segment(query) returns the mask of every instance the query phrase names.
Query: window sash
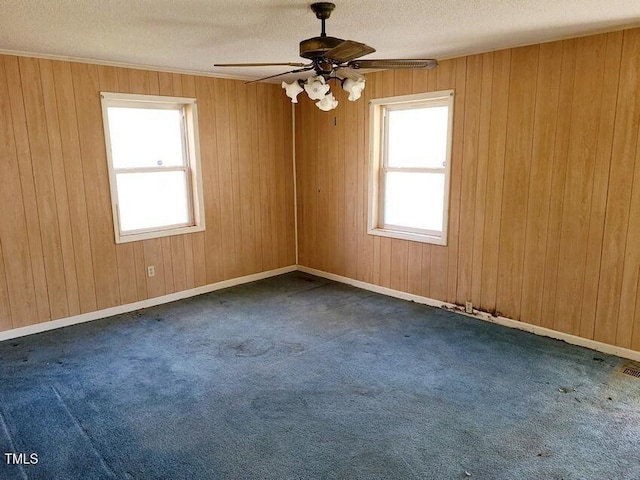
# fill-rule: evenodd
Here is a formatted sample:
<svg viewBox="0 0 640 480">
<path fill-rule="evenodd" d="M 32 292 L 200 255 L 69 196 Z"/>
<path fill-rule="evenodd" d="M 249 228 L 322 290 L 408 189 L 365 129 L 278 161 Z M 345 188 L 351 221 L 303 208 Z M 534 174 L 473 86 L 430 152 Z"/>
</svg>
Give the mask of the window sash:
<svg viewBox="0 0 640 480">
<path fill-rule="evenodd" d="M 445 166 L 437 168 L 429 167 L 389 167 L 389 136 L 390 118 L 389 111 L 402 111 L 414 109 L 419 109 L 441 107 L 445 106 L 449 110 L 448 98 L 436 101 L 421 102 L 413 104 L 388 105 L 383 108 L 383 114 L 384 120 L 383 125 L 384 133 L 382 137 L 383 146 L 382 151 L 382 159 L 379 178 L 380 183 L 379 188 L 378 203 L 378 225 L 384 229 L 436 236 L 442 235 L 444 226 L 439 230 L 422 229 L 408 226 L 390 224 L 385 221 L 385 202 L 387 199 L 386 189 L 387 173 L 392 172 L 446 174 L 446 170 Z"/>
<path fill-rule="evenodd" d="M 385 202 L 387 199 L 387 188 L 386 190 L 387 177 L 386 172 L 418 173 L 437 174 L 444 175 L 446 180 L 446 173 L 445 169 L 436 169 L 396 168 L 389 168 L 387 169 L 381 169 L 381 173 L 379 177 L 378 210 L 378 224 L 380 228 L 401 232 L 406 232 L 432 236 L 441 236 L 444 231 L 444 225 L 442 225 L 440 230 L 422 229 L 408 226 L 389 223 L 385 222 Z M 443 206 L 443 210 L 446 210 L 446 202 Z M 443 211 L 443 222 L 445 221 Z M 445 186 L 445 195 L 446 193 L 446 184 Z"/>
<path fill-rule="evenodd" d="M 116 243 L 121 243 L 201 231 L 205 229 L 203 189 L 199 149 L 197 109 L 197 102 L 195 98 L 142 95 L 106 92 L 100 92 L 106 143 L 112 206 Z M 115 168 L 112 156 L 109 126 L 109 107 L 137 108 L 151 110 L 178 110 L 180 114 L 180 133 L 182 156 L 182 165 L 151 165 L 143 167 L 123 167 Z M 184 176 L 184 205 L 189 221 L 146 228 L 122 230 L 122 224 L 120 212 L 120 196 L 117 185 L 122 174 L 166 173 L 181 172 Z M 181 203 L 183 197 L 179 196 Z"/>
<path fill-rule="evenodd" d="M 177 110 L 180 114 L 180 134 L 182 157 L 182 166 L 165 166 L 161 165 L 146 167 L 115 167 L 113 157 L 108 160 L 114 172 L 118 172 L 126 170 L 129 171 L 148 169 L 157 169 L 178 167 L 185 168 L 189 168 L 190 156 L 189 147 L 187 137 L 187 129 L 185 111 L 185 107 L 181 104 L 165 103 L 151 104 L 151 102 L 131 102 L 122 100 L 118 101 L 110 100 L 106 110 L 108 115 L 109 108 L 135 108 L 147 110 Z M 111 145 L 107 146 L 111 151 Z M 109 143 L 111 141 L 109 132 Z"/>
<path fill-rule="evenodd" d="M 451 168 L 450 164 L 453 132 L 453 90 L 440 91 L 376 99 L 371 100 L 370 130 L 371 146 L 370 181 L 368 227 L 369 234 L 442 245 L 447 245 L 450 182 Z M 446 107 L 448 112 L 446 130 L 446 152 L 442 167 L 389 166 L 389 112 L 398 110 L 421 109 L 434 107 Z M 425 229 L 385 223 L 385 185 L 388 174 L 395 172 L 401 173 L 434 174 L 443 175 L 444 187 L 442 202 L 442 222 L 439 230 Z"/>
<path fill-rule="evenodd" d="M 190 168 L 184 167 L 170 167 L 162 168 L 157 168 L 117 169 L 114 169 L 115 183 L 115 187 L 117 194 L 117 198 L 115 207 L 117 211 L 117 220 L 121 237 L 159 231 L 165 231 L 179 228 L 195 226 L 194 203 L 192 188 L 192 172 Z M 183 172 L 185 175 L 188 215 L 187 222 L 137 229 L 131 229 L 127 230 L 123 229 L 120 212 L 120 194 L 117 187 L 118 183 L 117 181 L 118 175 L 124 174 L 170 172 L 175 171 Z"/>
</svg>

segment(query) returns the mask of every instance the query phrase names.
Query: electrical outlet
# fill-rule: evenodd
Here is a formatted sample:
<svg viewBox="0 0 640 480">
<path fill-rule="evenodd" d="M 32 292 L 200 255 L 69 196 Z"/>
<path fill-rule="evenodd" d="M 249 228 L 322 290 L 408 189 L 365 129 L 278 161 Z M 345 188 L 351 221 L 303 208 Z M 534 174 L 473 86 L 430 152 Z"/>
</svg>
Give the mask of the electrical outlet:
<svg viewBox="0 0 640 480">
<path fill-rule="evenodd" d="M 148 277 L 154 277 L 155 275 L 155 266 L 148 266 L 147 269 L 147 273 Z"/>
<path fill-rule="evenodd" d="M 473 313 L 473 307 L 472 302 L 469 301 L 465 303 L 465 312 L 471 314 Z"/>
</svg>

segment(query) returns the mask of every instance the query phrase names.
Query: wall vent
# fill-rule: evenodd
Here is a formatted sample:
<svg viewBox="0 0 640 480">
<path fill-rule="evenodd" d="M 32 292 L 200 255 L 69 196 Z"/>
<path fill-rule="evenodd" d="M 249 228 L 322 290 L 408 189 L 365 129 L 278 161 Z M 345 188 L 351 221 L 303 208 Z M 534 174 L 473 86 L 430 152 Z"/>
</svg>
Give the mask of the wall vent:
<svg viewBox="0 0 640 480">
<path fill-rule="evenodd" d="M 632 376 L 638 378 L 640 378 L 640 370 L 639 368 L 626 366 L 627 367 L 623 367 L 622 372 L 624 374 Z"/>
</svg>

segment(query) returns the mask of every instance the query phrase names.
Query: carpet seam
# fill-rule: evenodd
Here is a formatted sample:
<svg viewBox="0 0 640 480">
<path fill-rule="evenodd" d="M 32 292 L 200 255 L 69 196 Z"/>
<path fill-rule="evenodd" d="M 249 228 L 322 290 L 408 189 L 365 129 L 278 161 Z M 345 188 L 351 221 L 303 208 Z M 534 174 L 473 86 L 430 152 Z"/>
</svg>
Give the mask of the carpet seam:
<svg viewBox="0 0 640 480">
<path fill-rule="evenodd" d="M 91 439 L 85 430 L 80 424 L 69 408 L 59 392 L 54 385 L 50 385 L 52 390 L 56 396 L 60 401 L 65 410 L 82 433 L 88 442 L 91 448 L 100 460 L 101 464 L 110 475 L 114 478 L 118 478 L 118 475 L 111 469 L 106 461 L 97 449 L 93 443 Z"/>
<path fill-rule="evenodd" d="M 0 422 L 6 434 L 13 452 L 14 453 L 16 452 L 15 443 L 12 437 L 6 421 L 5 415 L 0 407 Z M 19 469 L 24 479 L 28 480 L 28 476 L 24 470 L 24 466 L 22 464 L 18 464 Z"/>
</svg>

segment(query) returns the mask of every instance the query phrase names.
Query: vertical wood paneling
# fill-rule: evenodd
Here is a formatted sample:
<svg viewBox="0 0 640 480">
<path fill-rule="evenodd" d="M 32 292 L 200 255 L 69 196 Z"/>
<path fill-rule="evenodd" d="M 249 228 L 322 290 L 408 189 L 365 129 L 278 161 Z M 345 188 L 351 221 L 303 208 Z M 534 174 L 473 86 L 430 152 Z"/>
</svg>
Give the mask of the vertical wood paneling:
<svg viewBox="0 0 640 480">
<path fill-rule="evenodd" d="M 43 247 L 42 243 L 33 169 L 31 159 L 31 149 L 28 136 L 22 88 L 21 75 L 17 58 L 9 56 L 4 58 L 6 85 L 8 92 L 16 154 L 22 192 L 21 196 L 23 203 L 27 229 L 26 234 L 20 238 L 27 241 L 29 246 L 29 258 L 31 265 L 35 299 L 37 307 L 37 321 L 41 322 L 51 319 L 51 314 L 45 269 Z M 19 316 L 14 319 L 14 327 L 27 325 L 34 322 L 31 318 Z"/>
<path fill-rule="evenodd" d="M 511 64 L 507 133 L 505 156 L 508 165 L 504 173 L 502 212 L 503 223 L 500 232 L 500 249 L 498 265 L 498 285 L 497 308 L 506 316 L 516 319 L 520 319 L 521 295 L 523 280 L 524 249 L 528 203 L 528 196 L 531 161 L 536 88 L 537 84 L 537 70 L 539 46 L 518 48 L 512 51 Z"/>
<path fill-rule="evenodd" d="M 294 192 L 294 171 L 292 165 L 293 159 L 292 154 L 294 147 L 294 138 L 292 134 L 293 128 L 292 105 L 287 97 L 282 97 L 277 85 L 273 94 L 280 99 L 283 106 L 283 117 L 284 119 L 280 136 L 283 140 L 284 151 L 282 155 L 281 162 L 284 178 L 284 194 L 283 201 L 286 206 L 283 213 L 285 217 L 284 228 L 286 248 L 286 253 L 284 257 L 282 266 L 296 264 L 296 218 Z"/>
<path fill-rule="evenodd" d="M 545 257 L 544 285 L 542 295 L 542 312 L 539 324 L 550 329 L 554 327 L 557 286 L 559 266 L 559 254 L 565 181 L 567 170 L 567 155 L 569 142 L 575 74 L 577 44 L 575 40 L 562 42 L 563 50 L 561 68 L 561 73 L 558 114 L 556 125 L 550 207 L 547 231 L 547 247 Z"/>
<path fill-rule="evenodd" d="M 555 135 L 557 122 L 562 56 L 562 44 L 556 42 L 545 44 L 540 47 L 534 120 L 533 157 L 536 161 L 532 161 L 528 196 L 532 206 L 527 211 L 524 268 L 525 275 L 523 281 L 521 307 L 521 317 L 531 319 L 532 323 L 539 322 L 542 308 L 542 291 L 544 283 L 544 262 L 547 245 L 547 236 L 549 217 L 549 207 L 554 166 Z"/>
<path fill-rule="evenodd" d="M 638 136 L 638 127 L 640 123 L 640 61 L 640 30 L 629 30 L 624 32 L 614 134 L 611 161 L 609 187 L 612 194 L 608 196 L 607 201 L 598 298 L 595 327 L 595 339 L 607 343 L 616 343 L 621 296 L 624 265 L 633 181 L 632 173 L 636 159 Z"/>
<path fill-rule="evenodd" d="M 236 89 L 234 87 L 237 82 L 229 82 L 228 90 L 229 92 L 229 103 L 228 101 L 230 134 L 229 142 L 230 146 L 230 168 L 231 180 L 230 185 L 232 202 L 233 236 L 238 243 L 234 256 L 235 261 L 230 276 L 235 277 L 242 275 L 242 265 L 243 253 L 241 204 L 240 190 L 239 165 L 238 128 L 238 113 Z M 282 177 L 278 176 L 279 180 Z"/>
<path fill-rule="evenodd" d="M 359 102 L 342 101 L 343 111 L 340 141 L 344 143 L 344 154 L 345 176 L 344 187 L 345 229 L 344 241 L 345 257 L 345 264 L 344 275 L 350 278 L 357 278 L 358 254 L 359 237 L 361 232 L 358 227 L 359 223 L 358 218 L 361 207 L 360 203 L 359 174 L 358 142 L 357 131 L 347 132 L 346 125 L 355 125 L 357 121 Z"/>
<path fill-rule="evenodd" d="M 58 211 L 51 162 L 40 72 L 38 60 L 22 57 L 19 61 L 28 138 L 30 147 L 41 236 L 50 308 L 52 319 L 68 316 L 69 312 L 58 217 Z"/>
<path fill-rule="evenodd" d="M 216 146 L 216 131 L 213 89 L 214 79 L 207 79 L 203 77 L 196 77 L 196 92 L 198 100 L 198 107 L 201 157 L 210 159 L 202 164 L 203 186 L 205 198 L 205 206 L 206 228 L 205 237 L 206 263 L 206 283 L 213 283 L 224 279 L 222 259 L 223 254 L 222 237 L 218 232 L 222 232 L 220 193 L 217 187 L 219 183 Z"/>
<path fill-rule="evenodd" d="M 456 302 L 458 283 L 458 275 L 460 231 L 460 216 L 461 210 L 463 149 L 465 117 L 467 57 L 455 59 L 455 77 L 453 87 L 457 92 L 454 108 L 454 119 L 453 134 L 453 142 L 451 158 L 451 168 L 448 233 L 447 266 L 447 300 L 453 303 Z"/>
<path fill-rule="evenodd" d="M 473 305 L 479 306 L 481 302 L 482 274 L 482 265 L 484 241 L 485 220 L 489 155 L 489 140 L 491 112 L 491 106 L 493 79 L 493 53 L 483 54 L 482 71 L 482 85 L 480 95 L 480 111 L 478 141 L 476 187 L 474 219 L 474 227 L 472 247 L 471 288 L 471 300 Z"/>
<path fill-rule="evenodd" d="M 68 315 L 76 315 L 80 313 L 79 293 L 71 225 L 67 186 L 60 128 L 59 121 L 52 62 L 40 59 L 39 63 L 43 93 L 44 109 L 51 163 L 51 167 L 54 191 L 57 208 L 57 219 L 53 220 L 59 224 L 60 246 L 62 257 L 62 264 L 67 297 Z"/>
<path fill-rule="evenodd" d="M 260 204 L 261 206 L 263 267 L 268 270 L 276 267 L 274 243 L 274 234 L 273 230 L 275 222 L 275 214 L 274 210 L 271 206 L 275 193 L 271 187 L 274 177 L 272 162 L 259 162 L 260 195 L 263 200 Z M 263 84 L 257 84 L 257 90 L 258 118 L 258 143 L 260 152 L 273 152 L 274 147 L 267 118 L 270 110 L 270 101 L 266 94 L 267 86 Z"/>
<path fill-rule="evenodd" d="M 344 144 L 341 133 L 344 129 L 344 116 L 345 108 L 334 111 L 332 132 L 331 139 L 332 139 L 331 148 L 335 154 L 334 173 L 331 177 L 330 188 L 330 193 L 332 200 L 328 201 L 332 207 L 334 219 L 336 218 L 335 228 L 332 233 L 331 243 L 332 249 L 335 254 L 330 256 L 333 261 L 333 266 L 332 271 L 336 271 L 340 275 L 344 275 L 345 263 L 345 248 L 344 243 L 345 221 L 345 202 L 344 187 L 345 167 Z M 343 106 L 348 102 L 344 91 L 341 90 L 337 98 L 340 100 L 340 105 Z"/>
<path fill-rule="evenodd" d="M 0 328 L 5 329 L 10 329 L 12 326 L 10 305 L 7 286 L 4 256 L 1 242 L 0 245 Z"/>
<path fill-rule="evenodd" d="M 229 116 L 229 99 L 228 92 L 229 81 L 220 79 L 214 79 L 215 112 L 217 160 L 218 168 L 220 199 L 221 203 L 230 207 L 220 211 L 222 231 L 226 232 L 222 239 L 222 247 L 224 252 L 229 252 L 229 256 L 225 254 L 222 258 L 224 277 L 229 277 L 235 271 L 235 262 L 238 252 L 238 243 L 235 237 L 232 182 L 230 122 L 226 121 Z"/>
<path fill-rule="evenodd" d="M 253 211 L 255 193 L 251 182 L 252 174 L 251 161 L 241 161 L 238 166 L 238 176 L 243 179 L 238 186 L 238 195 L 241 200 L 238 205 L 239 209 L 240 235 L 243 241 L 240 247 L 242 258 L 246 260 L 242 262 L 242 276 L 250 273 L 258 262 L 256 251 L 253 247 L 255 226 Z M 236 103 L 238 124 L 244 125 L 249 122 L 249 118 L 251 114 L 248 95 L 244 93 L 248 87 L 236 83 L 234 96 Z M 237 128 L 237 145 L 239 159 L 251 158 L 251 152 L 250 148 L 251 134 L 250 130 L 246 128 Z"/>
<path fill-rule="evenodd" d="M 93 263 L 89 228 L 85 185 L 77 119 L 76 108 L 70 64 L 65 62 L 54 62 L 53 67 L 55 87 L 63 156 L 70 216 L 80 307 L 81 313 L 89 312 L 97 309 Z"/>
<path fill-rule="evenodd" d="M 480 309 L 497 314 L 496 306 L 498 273 L 499 241 L 502 222 L 501 213 L 502 209 L 505 160 L 508 96 L 504 94 L 510 90 L 510 74 L 511 50 L 496 52 L 494 58 L 493 83 L 491 102 L 491 115 L 489 129 L 489 161 L 487 177 L 487 188 L 483 250 Z"/>
<path fill-rule="evenodd" d="M 30 243 L 26 240 L 28 230 L 17 150 L 14 140 L 9 92 L 7 86 L 4 62 L 0 62 L 0 159 L 0 176 L 2 183 L 0 190 L 0 202 L 3 206 L 0 218 L 0 242 L 5 260 L 3 268 L 7 293 L 8 304 L 3 311 L 11 313 L 11 317 L 2 318 L 2 328 L 18 327 L 40 320 L 40 314 L 36 300 L 34 277 L 30 257 Z"/>
<path fill-rule="evenodd" d="M 580 329 L 580 311 L 578 307 L 582 298 L 586 260 L 591 203 L 591 196 L 593 187 L 601 101 L 606 49 L 606 35 L 582 38 L 577 41 L 577 50 L 571 127 L 569 133 L 568 163 L 564 197 L 559 257 L 561 268 L 558 273 L 557 295 L 564 300 L 556 304 L 556 328 L 576 335 Z M 589 98 L 590 102 L 585 102 L 584 98 Z"/>
<path fill-rule="evenodd" d="M 461 165 L 460 220 L 457 271 L 449 272 L 457 276 L 456 303 L 463 304 L 471 299 L 471 289 L 475 224 L 475 207 L 478 166 L 478 158 L 481 102 L 482 96 L 483 58 L 480 54 L 468 58 L 467 62 L 464 107 L 465 114 L 464 119 Z"/>
<path fill-rule="evenodd" d="M 607 198 L 609 191 L 609 173 L 616 112 L 612 105 L 616 105 L 618 94 L 618 88 L 623 32 L 615 32 L 607 35 L 607 50 L 605 58 L 605 68 L 602 99 L 599 118 L 598 139 L 590 220 L 587 253 L 587 258 L 581 307 L 580 336 L 593 339 L 600 273 Z"/>
<path fill-rule="evenodd" d="M 341 112 L 322 113 L 304 99 L 296 108 L 300 263 L 372 283 L 459 304 L 471 300 L 477 309 L 628 348 L 640 349 L 639 305 L 640 233 L 640 158 L 638 129 L 640 122 L 640 30 L 636 29 L 443 61 L 433 72 L 379 72 L 367 75 L 364 103 L 352 113 L 348 104 Z M 366 234 L 369 165 L 369 99 L 438 90 L 455 88 L 455 101 L 448 246 L 438 246 L 378 237 Z M 336 181 L 354 207 L 336 208 L 326 204 L 325 188 L 336 189 Z M 320 148 L 327 139 L 340 142 L 337 150 Z M 339 120 L 337 137 L 330 124 L 335 115 Z M 343 243 L 333 240 L 344 235 Z"/>
<path fill-rule="evenodd" d="M 164 294 L 174 293 L 176 291 L 174 279 L 173 264 L 171 241 L 171 237 L 165 237 L 160 239 L 160 242 L 162 254 L 162 270 L 164 278 L 165 287 Z"/>
<path fill-rule="evenodd" d="M 616 334 L 615 344 L 630 349 L 632 342 L 633 326 L 640 273 L 640 148 L 640 135 L 636 141 L 635 160 L 632 167 L 631 162 L 628 163 L 628 174 L 632 182 L 631 202 L 629 214 L 629 221 L 626 234 L 626 244 L 623 262 L 622 280 L 620 298 L 619 319 Z M 636 68 L 640 55 L 640 36 L 636 30 L 632 33 L 625 32 L 625 41 L 628 33 L 628 40 L 631 47 Z M 633 107 L 636 111 L 638 107 L 637 85 L 640 80 L 638 74 L 640 70 L 636 69 L 634 76 L 636 88 L 636 96 Z M 637 135 L 638 127 L 637 120 L 634 126 Z"/>
<path fill-rule="evenodd" d="M 260 101 L 263 107 L 259 112 L 257 86 L 245 86 L 242 82 L 85 64 L 0 56 L 0 175 L 3 181 L 0 196 L 3 208 L 0 218 L 0 329 L 4 330 L 155 297 L 225 279 L 293 264 L 295 248 L 291 120 L 286 99 L 277 85 L 260 85 Z M 195 97 L 198 103 L 206 225 L 205 232 L 120 244 L 115 244 L 99 91 Z M 263 242 L 268 239 L 267 261 L 263 262 Z M 155 277 L 147 277 L 147 266 L 155 266 Z M 259 138 L 268 146 L 260 149 Z"/>
</svg>

